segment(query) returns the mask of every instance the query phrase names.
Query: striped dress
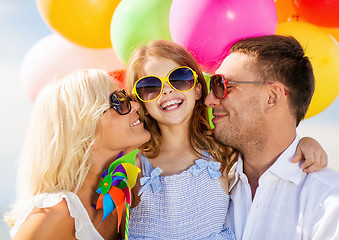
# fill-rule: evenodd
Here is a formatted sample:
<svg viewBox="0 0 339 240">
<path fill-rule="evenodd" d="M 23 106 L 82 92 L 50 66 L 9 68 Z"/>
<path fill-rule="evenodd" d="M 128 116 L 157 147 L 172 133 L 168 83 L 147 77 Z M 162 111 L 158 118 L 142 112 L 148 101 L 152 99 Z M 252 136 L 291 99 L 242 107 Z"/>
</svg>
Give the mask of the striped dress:
<svg viewBox="0 0 339 240">
<path fill-rule="evenodd" d="M 235 240 L 234 234 L 225 225 L 225 221 L 230 199 L 228 195 L 221 186 L 218 179 L 221 175 L 219 169 L 221 164 L 210 160 L 209 154 L 203 151 L 203 158 L 196 160 L 193 166 L 179 174 L 167 176 L 159 176 L 163 171 L 159 168 L 153 169 L 147 158 L 139 153 L 139 157 L 142 164 L 142 168 L 144 177 L 140 179 L 141 187 L 139 194 L 141 194 L 141 199 L 138 205 L 134 208 L 130 209 L 129 239 L 214 239 Z"/>
</svg>

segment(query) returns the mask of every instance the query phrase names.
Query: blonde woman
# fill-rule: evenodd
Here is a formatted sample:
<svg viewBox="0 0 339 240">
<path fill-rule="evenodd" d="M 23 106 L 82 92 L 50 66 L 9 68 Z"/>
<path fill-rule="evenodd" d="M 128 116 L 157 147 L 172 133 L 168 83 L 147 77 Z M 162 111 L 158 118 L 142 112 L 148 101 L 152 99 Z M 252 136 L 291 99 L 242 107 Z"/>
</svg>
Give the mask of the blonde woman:
<svg viewBox="0 0 339 240">
<path fill-rule="evenodd" d="M 51 83 L 43 89 L 36 100 L 19 165 L 17 192 L 17 199 L 11 211 L 7 214 L 6 219 L 12 228 L 10 234 L 13 239 L 119 239 L 125 234 L 123 230 L 118 233 L 116 213 L 111 214 L 100 224 L 104 212 L 94 209 L 93 204 L 97 202 L 98 195 L 96 191 L 102 171 L 110 165 L 122 150 L 125 154 L 135 149 L 150 139 L 150 133 L 144 129 L 137 113 L 140 104 L 129 100 L 128 96 L 114 85 L 105 71 L 91 69 L 72 73 L 58 80 Z"/>
</svg>

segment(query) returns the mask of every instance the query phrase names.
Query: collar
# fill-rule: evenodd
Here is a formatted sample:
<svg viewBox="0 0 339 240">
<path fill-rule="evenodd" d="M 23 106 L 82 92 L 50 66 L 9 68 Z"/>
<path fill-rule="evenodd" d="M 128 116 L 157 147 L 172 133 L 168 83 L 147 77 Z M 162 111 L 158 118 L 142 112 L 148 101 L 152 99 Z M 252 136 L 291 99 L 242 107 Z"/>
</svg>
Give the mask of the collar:
<svg viewBox="0 0 339 240">
<path fill-rule="evenodd" d="M 242 154 L 240 153 L 238 157 L 238 160 L 236 164 L 235 172 L 234 177 L 231 178 L 229 188 L 229 193 L 231 192 L 233 188 L 242 176 L 243 179 L 247 179 L 246 175 L 243 172 L 243 163 Z"/>
<path fill-rule="evenodd" d="M 293 142 L 291 144 L 278 158 L 275 162 L 268 170 L 269 171 L 280 178 L 292 182 L 297 185 L 300 183 L 302 175 L 305 174 L 302 170 L 299 165 L 299 163 L 291 163 L 291 161 L 295 154 L 296 149 L 300 140 L 299 136 L 297 135 Z"/>
<path fill-rule="evenodd" d="M 293 142 L 289 146 L 278 158 L 274 163 L 263 175 L 267 172 L 270 172 L 278 177 L 292 182 L 297 185 L 300 183 L 302 175 L 304 174 L 298 163 L 290 163 L 295 154 L 296 149 L 300 139 L 298 135 L 297 135 Z M 231 191 L 236 184 L 240 179 L 243 181 L 247 181 L 247 178 L 243 171 L 243 158 L 242 154 L 239 154 L 234 177 L 230 180 L 230 187 L 229 191 Z"/>
</svg>

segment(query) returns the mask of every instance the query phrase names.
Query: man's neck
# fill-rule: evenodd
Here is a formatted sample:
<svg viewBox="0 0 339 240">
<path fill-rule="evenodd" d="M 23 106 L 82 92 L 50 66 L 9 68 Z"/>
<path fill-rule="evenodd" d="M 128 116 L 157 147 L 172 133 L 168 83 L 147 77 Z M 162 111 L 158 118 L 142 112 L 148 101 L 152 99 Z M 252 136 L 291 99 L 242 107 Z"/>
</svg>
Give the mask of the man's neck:
<svg viewBox="0 0 339 240">
<path fill-rule="evenodd" d="M 243 169 L 244 173 L 247 177 L 252 191 L 252 199 L 254 198 L 256 190 L 258 186 L 260 177 L 273 165 L 278 158 L 286 149 L 292 143 L 296 136 L 295 131 L 294 133 L 282 135 L 283 136 L 272 136 L 268 138 L 265 142 L 262 142 L 262 145 L 254 148 L 245 149 L 241 151 L 243 156 L 243 164 L 244 162 Z"/>
</svg>

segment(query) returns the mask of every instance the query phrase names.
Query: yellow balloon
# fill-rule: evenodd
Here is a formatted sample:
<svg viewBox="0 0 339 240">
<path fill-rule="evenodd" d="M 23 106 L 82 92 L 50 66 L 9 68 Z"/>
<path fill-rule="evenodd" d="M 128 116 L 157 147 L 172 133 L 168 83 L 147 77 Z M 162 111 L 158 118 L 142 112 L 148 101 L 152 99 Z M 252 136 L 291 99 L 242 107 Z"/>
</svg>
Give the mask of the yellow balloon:
<svg viewBox="0 0 339 240">
<path fill-rule="evenodd" d="M 315 78 L 315 91 L 308 111 L 306 115 L 306 118 L 314 116 L 327 108 L 335 100 L 339 93 L 339 47 L 337 42 L 327 33 L 321 28 L 305 22 L 287 22 L 278 24 L 277 30 L 277 34 L 282 35 L 291 35 L 297 39 L 305 49 L 305 53 L 309 58 L 313 67 Z"/>
<path fill-rule="evenodd" d="M 117 6 L 121 0 L 36 0 L 37 6 L 40 14 L 49 27 L 57 32 L 65 38 L 74 43 L 91 48 L 111 48 L 110 30 L 110 26 L 113 14 Z"/>
<path fill-rule="evenodd" d="M 335 38 L 338 43 L 339 41 L 339 28 L 322 28 L 324 31 L 328 33 Z"/>
</svg>

